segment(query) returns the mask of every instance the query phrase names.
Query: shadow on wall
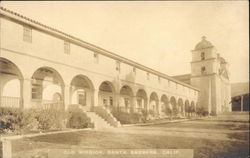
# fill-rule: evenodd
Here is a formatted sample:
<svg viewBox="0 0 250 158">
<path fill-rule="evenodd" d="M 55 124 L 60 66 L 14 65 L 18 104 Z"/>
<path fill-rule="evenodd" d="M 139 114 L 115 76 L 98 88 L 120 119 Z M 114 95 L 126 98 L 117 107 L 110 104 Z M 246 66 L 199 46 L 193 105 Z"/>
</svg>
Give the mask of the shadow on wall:
<svg viewBox="0 0 250 158">
<path fill-rule="evenodd" d="M 135 76 L 133 72 L 132 71 L 130 72 L 126 75 L 125 80 L 128 81 L 135 83 Z"/>
<path fill-rule="evenodd" d="M 237 97 L 233 97 L 232 100 L 232 111 L 241 111 L 241 96 L 235 96 Z M 249 94 L 245 94 L 244 96 L 243 94 L 243 111 L 249 111 Z"/>
</svg>

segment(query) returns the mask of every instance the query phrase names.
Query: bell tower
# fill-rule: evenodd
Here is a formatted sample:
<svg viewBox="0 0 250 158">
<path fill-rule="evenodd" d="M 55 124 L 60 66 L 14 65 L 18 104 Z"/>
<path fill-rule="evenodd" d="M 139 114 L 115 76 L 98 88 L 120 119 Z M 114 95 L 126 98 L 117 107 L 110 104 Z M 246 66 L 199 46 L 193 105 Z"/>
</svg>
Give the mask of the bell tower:
<svg viewBox="0 0 250 158">
<path fill-rule="evenodd" d="M 195 46 L 194 50 L 190 51 L 192 52 L 191 71 L 191 85 L 192 85 L 200 89 L 200 94 L 198 102 L 199 102 L 199 106 L 204 108 L 209 114 L 217 114 L 218 112 L 219 102 L 216 98 L 220 97 L 218 86 L 219 82 L 217 77 L 218 75 L 218 68 L 217 55 L 215 47 L 208 41 L 207 41 L 205 36 L 203 36 L 201 41 Z"/>
</svg>

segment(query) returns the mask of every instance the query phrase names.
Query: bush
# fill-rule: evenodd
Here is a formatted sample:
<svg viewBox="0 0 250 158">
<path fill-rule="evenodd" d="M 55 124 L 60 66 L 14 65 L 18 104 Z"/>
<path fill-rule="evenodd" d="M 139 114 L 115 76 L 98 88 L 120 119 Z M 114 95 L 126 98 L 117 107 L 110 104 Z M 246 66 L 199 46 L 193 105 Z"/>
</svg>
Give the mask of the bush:
<svg viewBox="0 0 250 158">
<path fill-rule="evenodd" d="M 177 106 L 174 106 L 173 110 L 172 111 L 173 116 L 176 117 L 177 116 L 179 112 Z"/>
<path fill-rule="evenodd" d="M 4 129 L 5 130 L 11 130 L 20 129 L 20 125 L 22 118 L 22 113 L 19 109 L 13 108 L 0 108 L 0 128 L 2 133 Z"/>
<path fill-rule="evenodd" d="M 39 123 L 35 116 L 37 115 L 37 112 L 35 110 L 31 109 L 29 110 L 24 110 L 22 114 L 23 114 L 22 117 L 20 124 L 20 129 L 24 131 L 35 130 L 37 130 L 39 125 Z"/>
<path fill-rule="evenodd" d="M 86 116 L 87 115 L 79 110 L 79 109 L 74 112 L 65 112 L 64 110 L 50 109 L 24 109 L 14 108 L 0 107 L 0 131 L 1 133 L 8 132 L 13 132 L 17 134 L 19 134 L 25 132 L 35 130 L 33 131 L 44 130 L 60 130 L 66 127 L 67 123 L 68 127 L 75 128 L 80 128 L 93 127 L 93 124 L 91 124 L 90 119 Z"/>
<path fill-rule="evenodd" d="M 52 109 L 47 109 L 45 110 L 37 110 L 36 113 L 35 117 L 39 123 L 38 125 L 38 129 L 43 130 L 57 129 L 61 129 L 65 127 L 64 122 L 63 122 L 66 117 L 67 119 L 67 115 L 64 111 L 60 110 Z"/>
<path fill-rule="evenodd" d="M 72 128 L 80 129 L 81 128 L 93 128 L 94 126 L 93 122 L 92 124 L 90 118 L 88 118 L 86 114 L 84 112 L 80 111 L 71 111 L 69 114 L 67 125 L 67 127 Z"/>
<path fill-rule="evenodd" d="M 124 112 L 120 110 L 118 109 L 120 108 L 113 108 L 111 112 L 114 117 L 122 124 L 132 124 L 141 123 L 146 121 L 146 114 L 145 110 L 144 112 L 141 113 L 143 114 L 135 113 L 130 113 Z"/>
<path fill-rule="evenodd" d="M 167 116 L 171 116 L 173 112 L 173 110 L 169 108 L 166 108 L 164 111 Z"/>
<path fill-rule="evenodd" d="M 208 115 L 208 111 L 203 107 L 197 107 L 196 114 L 197 112 L 198 116 L 207 116 Z"/>
</svg>

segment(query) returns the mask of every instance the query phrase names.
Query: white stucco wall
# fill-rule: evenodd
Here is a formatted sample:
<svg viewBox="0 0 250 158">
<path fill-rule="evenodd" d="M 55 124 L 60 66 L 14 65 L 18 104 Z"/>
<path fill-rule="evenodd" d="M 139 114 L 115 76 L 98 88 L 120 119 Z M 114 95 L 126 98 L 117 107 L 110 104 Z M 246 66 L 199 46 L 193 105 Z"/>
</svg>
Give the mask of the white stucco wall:
<svg viewBox="0 0 250 158">
<path fill-rule="evenodd" d="M 23 41 L 23 25 L 1 18 L 1 52 L 0 56 L 15 63 L 17 65 L 25 79 L 30 79 L 33 74 L 38 68 L 46 66 L 54 69 L 59 73 L 63 80 L 64 86 L 69 86 L 73 78 L 77 75 L 82 74 L 88 77 L 91 81 L 95 90 L 98 90 L 100 83 L 106 80 L 112 82 L 116 87 L 117 79 L 118 77 L 120 83 L 124 82 L 130 85 L 133 90 L 135 96 L 135 87 L 143 85 L 143 89 L 149 89 L 146 96 L 149 96 L 153 90 L 158 94 L 158 99 L 163 94 L 170 96 L 176 95 L 184 98 L 188 98 L 196 102 L 198 98 L 198 91 L 186 86 L 183 87 L 179 82 L 176 89 L 176 82 L 161 78 L 159 82 L 157 75 L 150 73 L 149 80 L 147 77 L 147 72 L 143 70 L 136 68 L 136 73 L 133 72 L 133 66 L 121 62 L 120 67 L 120 73 L 116 69 L 116 60 L 100 54 L 98 55 L 99 63 L 95 63 L 94 52 L 87 49 L 71 43 L 70 46 L 70 54 L 64 54 L 64 40 L 34 29 L 32 29 L 32 42 L 30 43 Z M 45 88 L 44 91 L 43 98 L 51 99 L 51 94 L 58 92 L 63 95 L 60 87 L 53 86 L 55 87 Z M 89 100 L 93 101 L 93 96 L 91 96 Z M 72 98 L 72 103 L 75 103 L 74 98 Z M 66 93 L 70 89 L 65 89 Z M 118 93 L 119 89 L 114 93 Z M 99 100 L 102 100 L 102 95 Z M 67 97 L 63 98 L 67 100 Z M 122 104 L 125 101 L 121 101 Z"/>
</svg>

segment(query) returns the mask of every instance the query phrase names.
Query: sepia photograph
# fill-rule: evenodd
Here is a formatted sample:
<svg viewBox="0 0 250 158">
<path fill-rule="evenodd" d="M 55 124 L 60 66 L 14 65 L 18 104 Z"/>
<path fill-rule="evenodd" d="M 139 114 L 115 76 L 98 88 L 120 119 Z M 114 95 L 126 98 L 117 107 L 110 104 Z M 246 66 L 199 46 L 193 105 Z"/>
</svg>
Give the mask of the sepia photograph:
<svg viewBox="0 0 250 158">
<path fill-rule="evenodd" d="M 247 0 L 237 1 L 201 1 L 196 1 L 0 1 L 0 158 L 249 158 L 249 4 Z"/>
</svg>

